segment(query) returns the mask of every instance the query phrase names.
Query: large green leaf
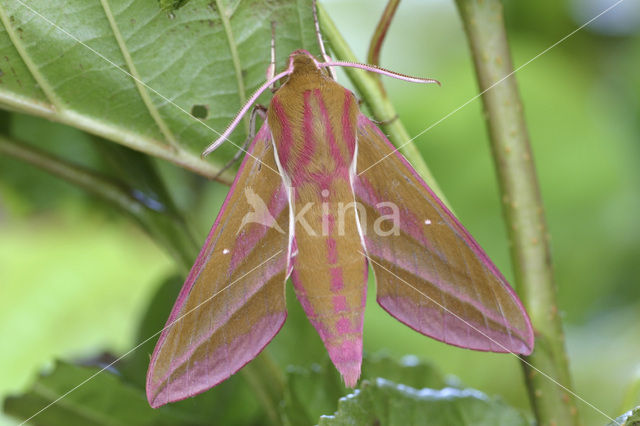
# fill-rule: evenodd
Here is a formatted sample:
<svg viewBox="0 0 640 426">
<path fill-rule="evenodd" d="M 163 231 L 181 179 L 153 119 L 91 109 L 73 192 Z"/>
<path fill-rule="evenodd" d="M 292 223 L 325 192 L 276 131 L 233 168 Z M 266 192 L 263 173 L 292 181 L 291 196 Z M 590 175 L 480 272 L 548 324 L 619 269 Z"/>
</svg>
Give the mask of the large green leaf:
<svg viewBox="0 0 640 426">
<path fill-rule="evenodd" d="M 303 48 L 316 51 L 310 0 L 193 0 L 176 12 L 168 14 L 160 9 L 157 2 L 149 0 L 104 0 L 92 2 L 69 0 L 62 3 L 45 0 L 8 0 L 0 3 L 0 107 L 35 115 L 64 123 L 173 162 L 207 176 L 215 175 L 220 165 L 236 148 L 227 144 L 215 160 L 203 161 L 199 154 L 227 125 L 248 96 L 264 81 L 270 54 L 271 22 L 275 22 L 278 65 L 282 67 L 287 56 L 292 50 Z M 236 144 L 242 144 L 248 127 L 245 122 L 232 137 Z"/>
<path fill-rule="evenodd" d="M 176 10 L 185 5 L 189 0 L 158 0 L 158 3 L 160 7 L 164 10 L 171 11 Z"/>
<path fill-rule="evenodd" d="M 101 372 L 99 368 L 79 366 L 58 362 L 51 373 L 40 377 L 32 386 L 29 391 L 21 395 L 9 397 L 4 401 L 4 411 L 8 414 L 20 419 L 30 419 L 28 424 L 53 426 L 60 425 L 121 425 L 125 426 L 166 425 L 209 425 L 213 423 L 229 425 L 244 425 L 256 423 L 260 412 L 254 397 L 245 383 L 239 377 L 234 377 L 207 393 L 153 410 L 148 404 L 143 386 L 128 381 L 126 376 L 115 374 L 113 368 Z M 143 368 L 139 373 L 142 378 L 147 368 Z"/>
<path fill-rule="evenodd" d="M 89 380 L 76 390 L 41 412 L 39 411 L 62 396 L 69 390 L 82 383 L 100 370 L 96 368 L 80 367 L 64 363 L 58 363 L 51 374 L 40 377 L 30 391 L 20 396 L 10 397 L 5 400 L 4 411 L 9 414 L 22 419 L 36 415 L 28 422 L 33 425 L 46 425 L 50 426 L 75 424 L 90 425 L 131 425 L 207 424 L 206 420 L 188 412 L 170 407 L 154 410 L 149 407 L 142 389 L 130 386 L 124 383 L 113 373 L 106 371 Z"/>
<path fill-rule="evenodd" d="M 287 370 L 287 384 L 282 405 L 282 416 L 284 424 L 293 425 L 315 424 L 320 416 L 337 411 L 339 398 L 346 396 L 352 390 L 345 387 L 340 375 L 327 357 L 323 365 L 314 364 L 309 368 L 296 367 L 290 366 Z M 420 361 L 414 356 L 406 356 L 399 362 L 389 356 L 382 354 L 371 355 L 365 354 L 363 361 L 361 380 L 374 380 L 378 378 L 383 378 L 414 387 L 441 389 L 447 384 L 442 374 L 430 364 Z"/>
<path fill-rule="evenodd" d="M 376 424 L 392 426 L 407 426 L 416 425 L 445 426 L 451 425 L 464 426 L 502 426 L 524 426 L 529 424 L 521 413 L 497 399 L 492 399 L 477 390 L 448 388 L 437 390 L 427 388 L 419 390 L 405 385 L 398 385 L 384 379 L 378 379 L 373 382 L 366 382 L 352 394 L 340 400 L 336 415 L 320 417 L 319 426 L 356 425 L 371 425 Z"/>
</svg>

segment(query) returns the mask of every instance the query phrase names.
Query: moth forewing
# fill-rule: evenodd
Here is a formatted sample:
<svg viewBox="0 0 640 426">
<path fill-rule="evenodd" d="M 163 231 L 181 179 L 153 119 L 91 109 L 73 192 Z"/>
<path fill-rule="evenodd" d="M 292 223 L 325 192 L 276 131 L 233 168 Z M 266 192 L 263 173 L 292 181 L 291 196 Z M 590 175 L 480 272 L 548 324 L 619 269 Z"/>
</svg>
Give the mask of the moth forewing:
<svg viewBox="0 0 640 426">
<path fill-rule="evenodd" d="M 368 262 L 372 264 L 377 284 L 377 300 L 387 312 L 416 331 L 450 344 L 477 350 L 529 354 L 533 347 L 533 333 L 529 319 L 514 291 L 473 238 L 379 130 L 359 109 L 352 93 L 335 82 L 325 69 L 334 66 L 355 67 L 413 82 L 432 83 L 437 81 L 407 76 L 365 64 L 319 61 L 302 49 L 291 54 L 287 68 L 255 92 L 222 136 L 204 151 L 206 155 L 222 143 L 260 95 L 282 77 L 287 79 L 274 95 L 267 110 L 267 118 L 248 151 L 209 236 L 186 281 L 153 353 L 147 377 L 147 394 L 151 405 L 155 407 L 202 392 L 222 381 L 253 359 L 276 334 L 285 321 L 284 282 L 291 275 L 296 295 L 348 386 L 356 386 L 360 373 Z M 380 226 L 387 210 L 395 220 L 392 233 Z"/>
</svg>

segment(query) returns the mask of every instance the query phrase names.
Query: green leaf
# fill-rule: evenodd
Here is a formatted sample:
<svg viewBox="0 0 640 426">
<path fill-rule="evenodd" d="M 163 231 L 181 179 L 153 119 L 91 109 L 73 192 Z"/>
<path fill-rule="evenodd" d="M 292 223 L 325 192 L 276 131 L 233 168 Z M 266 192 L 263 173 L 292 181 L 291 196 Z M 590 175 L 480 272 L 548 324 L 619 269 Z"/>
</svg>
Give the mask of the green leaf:
<svg viewBox="0 0 640 426">
<path fill-rule="evenodd" d="M 140 425 L 207 424 L 206 419 L 199 418 L 188 411 L 166 406 L 157 410 L 150 409 L 142 389 L 125 384 L 118 376 L 106 370 L 92 378 L 72 392 L 29 420 L 29 424 L 50 426 L 75 424 L 90 425 L 125 425 L 136 426 Z M 8 414 L 21 419 L 27 419 L 99 371 L 98 368 L 80 367 L 64 363 L 58 362 L 51 374 L 41 376 L 26 394 L 6 398 L 3 410 Z"/>
<path fill-rule="evenodd" d="M 608 426 L 640 426 L 640 407 L 636 407 L 635 409 L 631 410 L 615 419 L 615 421 L 608 424 Z"/>
<path fill-rule="evenodd" d="M 159 7 L 163 10 L 170 12 L 178 9 L 185 5 L 189 0 L 158 0 Z"/>
<path fill-rule="evenodd" d="M 83 0 L 68 0 L 62 8 L 58 3 L 45 0 L 4 2 L 0 3 L 0 77 L 0 108 L 31 114 L 67 124 L 152 155 L 160 157 L 209 177 L 216 175 L 220 166 L 237 149 L 228 143 L 216 156 L 217 164 L 201 159 L 200 153 L 228 124 L 252 91 L 264 82 L 270 55 L 271 21 L 276 23 L 276 46 L 279 69 L 292 50 L 302 48 L 317 51 L 309 0 L 267 0 L 229 1 L 193 0 L 170 17 L 149 0 L 104 0 L 88 3 Z M 233 141 L 239 145 L 244 141 L 247 128 L 246 122 L 234 134 Z"/>
<path fill-rule="evenodd" d="M 363 365 L 362 378 L 371 380 L 377 378 L 384 378 L 394 382 L 417 388 L 430 388 L 439 389 L 448 385 L 443 375 L 435 366 L 412 355 L 403 356 L 399 361 L 388 355 L 383 353 L 371 355 L 365 355 Z"/>
<path fill-rule="evenodd" d="M 4 401 L 4 412 L 19 419 L 27 419 L 38 413 L 28 424 L 35 425 L 125 425 L 129 426 L 158 425 L 210 425 L 213 418 L 220 424 L 231 425 L 244 425 L 256 423 L 260 414 L 258 405 L 249 388 L 240 377 L 234 376 L 211 391 L 154 410 L 148 404 L 143 386 L 127 382 L 126 376 L 121 376 L 112 368 L 101 372 L 100 368 L 79 366 L 58 362 L 50 374 L 41 376 L 26 394 L 9 397 Z M 138 372 L 144 378 L 146 366 Z M 38 412 L 52 403 L 52 405 L 39 413 Z"/>
<path fill-rule="evenodd" d="M 283 421 L 287 424 L 292 425 L 315 424 L 321 415 L 337 411 L 339 398 L 346 396 L 352 390 L 345 387 L 339 374 L 328 358 L 322 365 L 314 364 L 309 368 L 295 367 L 289 367 L 287 371 L 287 385 L 285 391 L 285 398 L 282 408 Z M 399 362 L 383 353 L 371 356 L 365 354 L 363 361 L 362 374 L 362 379 L 374 380 L 380 377 L 421 387 L 442 388 L 446 383 L 441 373 L 428 363 L 422 362 L 412 356 L 405 357 Z"/>
<path fill-rule="evenodd" d="M 528 425 L 527 421 L 518 411 L 499 400 L 490 398 L 477 390 L 448 388 L 437 390 L 427 388 L 419 390 L 408 386 L 396 384 L 383 379 L 378 379 L 373 382 L 363 382 L 360 389 L 340 400 L 337 413 L 332 416 L 322 416 L 318 424 L 322 426 L 349 425 L 369 425 L 374 424 L 407 426 L 428 424 L 435 426 L 441 425 L 508 426 Z"/>
<path fill-rule="evenodd" d="M 286 370 L 287 382 L 282 410 L 283 423 L 287 425 L 308 425 L 315 424 L 317 418 L 322 414 L 335 411 L 338 399 L 348 393 L 348 389 L 345 388 L 339 374 L 329 361 L 322 365 L 314 364 L 308 368 L 291 366 Z"/>
</svg>

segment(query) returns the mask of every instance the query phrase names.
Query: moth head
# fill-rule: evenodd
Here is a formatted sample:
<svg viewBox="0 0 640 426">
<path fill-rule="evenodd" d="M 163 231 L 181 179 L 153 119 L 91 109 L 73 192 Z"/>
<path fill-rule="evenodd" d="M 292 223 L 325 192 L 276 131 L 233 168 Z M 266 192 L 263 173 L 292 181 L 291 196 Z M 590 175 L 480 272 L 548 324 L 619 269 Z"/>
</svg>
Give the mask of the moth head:
<svg viewBox="0 0 640 426">
<path fill-rule="evenodd" d="M 320 67 L 319 63 L 313 55 L 307 51 L 300 49 L 302 50 L 297 50 L 292 53 L 289 58 L 289 69 L 291 69 L 293 73 L 315 72 L 319 71 Z"/>
</svg>

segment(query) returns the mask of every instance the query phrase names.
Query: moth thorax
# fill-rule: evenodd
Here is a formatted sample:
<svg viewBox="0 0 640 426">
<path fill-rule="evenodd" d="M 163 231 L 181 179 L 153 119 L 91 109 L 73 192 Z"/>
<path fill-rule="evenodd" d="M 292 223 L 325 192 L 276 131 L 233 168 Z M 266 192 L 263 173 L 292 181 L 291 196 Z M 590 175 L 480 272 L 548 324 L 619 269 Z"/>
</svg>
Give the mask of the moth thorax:
<svg viewBox="0 0 640 426">
<path fill-rule="evenodd" d="M 292 75 L 296 75 L 321 74 L 321 72 L 314 61 L 309 55 L 305 54 L 298 54 L 294 56 L 293 63 L 294 68 L 292 74 Z"/>
</svg>

